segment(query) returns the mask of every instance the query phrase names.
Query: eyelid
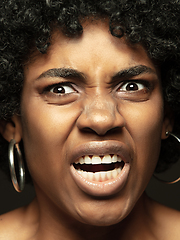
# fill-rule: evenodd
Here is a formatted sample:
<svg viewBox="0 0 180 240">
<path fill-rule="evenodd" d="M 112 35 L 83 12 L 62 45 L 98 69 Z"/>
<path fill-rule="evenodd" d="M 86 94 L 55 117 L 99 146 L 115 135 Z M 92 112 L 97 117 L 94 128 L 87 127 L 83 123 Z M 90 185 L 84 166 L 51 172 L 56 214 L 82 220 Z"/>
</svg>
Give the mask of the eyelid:
<svg viewBox="0 0 180 240">
<path fill-rule="evenodd" d="M 120 83 L 117 87 L 117 90 L 126 85 L 126 84 L 133 83 L 144 85 L 144 89 L 145 88 L 149 90 L 151 87 L 151 83 L 149 81 L 145 80 L 133 79 L 129 79 L 131 80 L 125 80 Z M 139 91 L 141 90 L 137 90 L 135 91 Z M 121 90 L 124 91 L 126 90 Z"/>
<path fill-rule="evenodd" d="M 74 86 L 75 84 L 71 82 L 58 82 L 60 83 L 51 84 L 46 87 L 43 89 L 43 93 L 50 92 L 50 90 L 51 90 L 56 87 L 60 86 L 64 87 L 62 86 L 67 86 L 72 88 L 73 89 L 75 90 L 73 91 L 77 91 Z"/>
</svg>

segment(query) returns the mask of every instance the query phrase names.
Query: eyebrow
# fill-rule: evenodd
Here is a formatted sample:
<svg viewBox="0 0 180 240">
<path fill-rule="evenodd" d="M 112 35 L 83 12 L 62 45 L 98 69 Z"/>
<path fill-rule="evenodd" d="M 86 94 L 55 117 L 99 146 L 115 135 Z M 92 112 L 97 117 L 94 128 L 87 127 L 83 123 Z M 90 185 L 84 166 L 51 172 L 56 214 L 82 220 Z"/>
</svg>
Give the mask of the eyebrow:
<svg viewBox="0 0 180 240">
<path fill-rule="evenodd" d="M 85 79 L 85 76 L 80 72 L 74 69 L 68 68 L 52 68 L 54 69 L 50 69 L 42 73 L 37 79 L 38 80 L 42 79 L 43 78 L 52 78 L 50 77 L 55 78 L 53 77 L 57 78 L 61 78 L 59 77 L 66 78 L 76 78 Z"/>
<path fill-rule="evenodd" d="M 148 73 L 153 74 L 151 73 L 156 74 L 156 72 L 151 68 L 144 65 L 136 65 L 138 66 L 131 67 L 127 69 L 124 69 L 115 74 L 112 78 L 112 81 L 118 78 L 118 79 L 121 78 L 125 79 L 130 78 L 143 74 Z"/>
<path fill-rule="evenodd" d="M 50 69 L 42 73 L 37 79 L 38 80 L 42 79 L 43 78 L 61 78 L 59 77 L 66 78 L 77 78 L 81 80 L 85 80 L 86 79 L 85 75 L 77 70 L 69 68 L 52 68 L 54 69 Z M 134 66 L 127 69 L 123 69 L 121 70 L 112 77 L 112 82 L 116 80 L 117 79 L 121 79 L 119 78 L 126 79 L 131 78 L 137 76 L 141 74 L 147 73 L 151 73 L 156 74 L 156 72 L 151 68 L 144 65 L 136 65 L 138 66 Z"/>
</svg>

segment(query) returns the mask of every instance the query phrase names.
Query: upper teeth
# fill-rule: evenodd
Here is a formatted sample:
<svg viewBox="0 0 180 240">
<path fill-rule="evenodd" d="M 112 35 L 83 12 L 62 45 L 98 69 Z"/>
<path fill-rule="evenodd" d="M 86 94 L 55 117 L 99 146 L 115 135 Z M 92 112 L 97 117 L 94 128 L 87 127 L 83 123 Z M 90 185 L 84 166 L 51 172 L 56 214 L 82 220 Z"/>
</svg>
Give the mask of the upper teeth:
<svg viewBox="0 0 180 240">
<path fill-rule="evenodd" d="M 78 159 L 79 160 L 75 163 L 78 164 L 76 163 L 85 164 L 109 164 L 117 162 L 121 162 L 122 160 L 119 156 L 115 155 L 112 156 L 112 157 L 109 155 L 104 155 L 103 157 L 97 156 L 99 155 L 94 155 L 91 157 L 87 155 L 85 156 L 84 156 Z"/>
</svg>

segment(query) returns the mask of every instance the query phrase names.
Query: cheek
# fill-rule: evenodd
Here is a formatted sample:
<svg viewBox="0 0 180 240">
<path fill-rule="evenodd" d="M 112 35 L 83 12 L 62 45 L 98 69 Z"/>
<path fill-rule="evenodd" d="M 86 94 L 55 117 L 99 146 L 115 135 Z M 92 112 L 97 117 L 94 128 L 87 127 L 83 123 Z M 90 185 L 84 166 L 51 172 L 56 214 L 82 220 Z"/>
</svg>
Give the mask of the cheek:
<svg viewBox="0 0 180 240">
<path fill-rule="evenodd" d="M 75 111 L 74 106 L 64 107 L 49 105 L 44 102 L 40 99 L 36 100 L 29 98 L 28 101 L 23 101 L 27 104 L 22 105 L 22 111 L 23 139 L 25 151 L 26 159 L 31 174 L 36 179 L 37 176 L 41 176 L 43 178 L 45 172 L 54 177 L 62 171 L 62 167 L 65 161 L 67 140 L 71 131 L 73 127 L 79 111 Z M 66 171 L 66 167 L 62 173 L 65 174 Z"/>
<path fill-rule="evenodd" d="M 43 107 L 43 105 L 33 104 L 32 103 L 31 107 L 26 105 L 25 111 L 23 113 L 23 139 L 27 165 L 35 186 L 35 189 L 44 194 L 50 197 L 53 202 L 55 198 L 57 203 L 62 209 L 66 209 L 66 205 L 64 203 L 68 204 L 69 201 L 69 207 L 73 205 L 70 203 L 71 195 L 69 189 L 72 184 L 72 180 L 70 176 L 69 169 L 69 164 L 68 159 L 66 159 L 68 144 L 69 135 L 74 125 L 74 120 L 77 114 L 73 106 L 62 110 L 56 106 L 57 107 L 47 106 Z M 38 108 L 35 106 L 39 106 Z"/>
<path fill-rule="evenodd" d="M 156 104 L 150 101 L 144 102 L 137 104 L 136 108 L 131 107 L 127 106 L 126 116 L 128 120 L 127 121 L 127 128 L 129 132 L 134 150 L 134 159 L 132 163 L 132 178 L 136 185 L 142 185 L 146 186 L 150 179 L 153 173 L 157 163 L 159 155 L 161 143 L 161 135 L 163 123 L 163 102 L 161 98 L 155 100 Z"/>
</svg>

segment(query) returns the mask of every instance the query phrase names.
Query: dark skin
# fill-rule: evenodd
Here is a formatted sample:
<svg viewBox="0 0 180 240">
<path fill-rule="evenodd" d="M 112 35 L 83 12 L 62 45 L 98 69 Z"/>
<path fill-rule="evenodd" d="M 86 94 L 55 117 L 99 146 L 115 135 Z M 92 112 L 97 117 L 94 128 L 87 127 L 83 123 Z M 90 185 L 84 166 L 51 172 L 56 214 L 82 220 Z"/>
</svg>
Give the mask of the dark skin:
<svg viewBox="0 0 180 240">
<path fill-rule="evenodd" d="M 89 23 L 84 24 L 84 32 L 81 37 L 70 39 L 59 33 L 55 32 L 52 37 L 52 44 L 46 56 L 38 55 L 35 60 L 28 64 L 24 70 L 25 75 L 21 106 L 22 115 L 13 117 L 14 126 L 10 123 L 6 124 L 4 136 L 9 142 L 14 137 L 18 143 L 23 138 L 27 164 L 32 177 L 37 197 L 28 207 L 20 209 L 2 216 L 2 231 L 6 239 L 52 239 L 56 240 L 63 239 L 81 240 L 86 239 L 102 240 L 111 239 L 169 239 L 167 232 L 177 240 L 180 235 L 175 225 L 179 223 L 179 213 L 153 202 L 143 193 L 154 171 L 159 155 L 161 140 L 167 137 L 165 132 L 173 129 L 169 116 L 164 116 L 164 105 L 162 93 L 161 82 L 158 71 L 141 45 L 130 46 L 124 38 L 118 39 L 111 35 L 106 24 L 99 21 L 95 24 Z M 100 157 L 120 156 L 124 164 L 120 172 L 91 174 L 76 170 L 74 164 L 79 162 L 81 157 L 88 155 L 96 156 L 98 162 Z M 11 231 L 7 230 L 11 227 Z"/>
</svg>

